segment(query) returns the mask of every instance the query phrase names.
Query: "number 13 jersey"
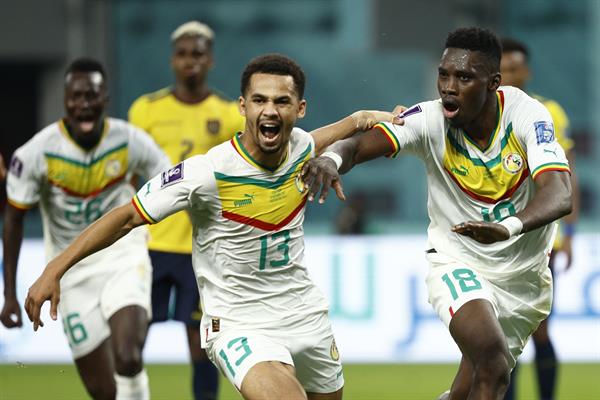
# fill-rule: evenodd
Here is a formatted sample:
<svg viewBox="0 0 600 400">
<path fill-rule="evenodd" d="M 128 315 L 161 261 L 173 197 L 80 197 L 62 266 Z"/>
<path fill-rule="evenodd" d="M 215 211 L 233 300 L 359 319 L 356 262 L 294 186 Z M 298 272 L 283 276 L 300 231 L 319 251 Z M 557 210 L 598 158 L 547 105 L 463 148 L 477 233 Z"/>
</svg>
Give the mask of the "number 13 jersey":
<svg viewBox="0 0 600 400">
<path fill-rule="evenodd" d="M 271 326 L 287 319 L 326 311 L 329 307 L 324 297 L 311 280 L 304 264 L 304 251 L 303 226 L 306 197 L 298 177 L 304 162 L 314 156 L 314 143 L 311 135 L 295 127 L 291 134 L 286 160 L 273 171 L 255 161 L 242 144 L 240 135 L 211 149 L 208 153 L 190 158 L 155 177 L 144 185 L 132 201 L 140 215 L 150 223 L 155 223 L 178 211 L 185 210 L 189 212 L 193 228 L 192 258 L 203 307 L 203 324 L 209 318 L 217 318 L 229 326 L 256 328 Z"/>
</svg>

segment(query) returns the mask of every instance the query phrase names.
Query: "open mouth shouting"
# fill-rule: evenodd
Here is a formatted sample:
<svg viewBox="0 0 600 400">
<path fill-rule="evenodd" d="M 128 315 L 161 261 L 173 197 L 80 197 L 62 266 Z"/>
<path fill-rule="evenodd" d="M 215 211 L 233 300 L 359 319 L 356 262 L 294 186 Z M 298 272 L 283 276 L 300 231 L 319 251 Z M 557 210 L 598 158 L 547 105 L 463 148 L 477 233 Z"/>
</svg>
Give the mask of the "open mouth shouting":
<svg viewBox="0 0 600 400">
<path fill-rule="evenodd" d="M 259 123 L 259 129 L 261 138 L 263 143 L 268 147 L 273 146 L 277 144 L 280 132 L 282 127 L 280 122 L 276 121 L 264 121 Z"/>
<path fill-rule="evenodd" d="M 458 113 L 460 109 L 458 102 L 454 99 L 450 98 L 444 98 L 443 100 L 442 98 L 443 113 L 444 117 L 448 119 L 452 119 L 455 118 Z"/>
<path fill-rule="evenodd" d="M 75 123 L 77 127 L 78 130 L 83 133 L 88 133 L 92 131 L 96 125 L 97 119 L 94 115 L 90 114 L 89 114 L 79 116 L 75 119 Z"/>
</svg>

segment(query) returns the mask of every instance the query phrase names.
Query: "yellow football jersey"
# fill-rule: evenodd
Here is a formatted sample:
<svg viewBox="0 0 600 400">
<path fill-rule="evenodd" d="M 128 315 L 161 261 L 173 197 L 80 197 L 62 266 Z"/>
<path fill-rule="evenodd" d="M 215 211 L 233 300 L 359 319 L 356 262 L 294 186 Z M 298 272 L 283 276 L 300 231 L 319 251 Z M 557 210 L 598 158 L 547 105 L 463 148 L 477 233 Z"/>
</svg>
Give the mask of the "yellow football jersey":
<svg viewBox="0 0 600 400">
<path fill-rule="evenodd" d="M 174 96 L 170 87 L 142 96 L 133 103 L 129 111 L 129 121 L 148 132 L 169 157 L 173 165 L 195 155 L 204 154 L 213 147 L 232 138 L 235 134 L 244 129 L 245 119 L 239 113 L 237 102 L 213 93 L 201 102 L 194 104 L 183 103 Z M 186 213 L 176 213 L 161 223 L 150 227 L 151 239 L 149 245 L 150 250 L 180 253 L 192 253 L 192 227 Z"/>
<path fill-rule="evenodd" d="M 555 138 L 561 146 L 567 152 L 574 147 L 574 143 L 569 134 L 569 120 L 564 110 L 556 101 L 536 95 L 532 95 L 547 108 L 550 113 L 554 123 Z M 552 249 L 558 249 L 562 248 L 562 229 L 558 229 L 556 238 Z"/>
</svg>

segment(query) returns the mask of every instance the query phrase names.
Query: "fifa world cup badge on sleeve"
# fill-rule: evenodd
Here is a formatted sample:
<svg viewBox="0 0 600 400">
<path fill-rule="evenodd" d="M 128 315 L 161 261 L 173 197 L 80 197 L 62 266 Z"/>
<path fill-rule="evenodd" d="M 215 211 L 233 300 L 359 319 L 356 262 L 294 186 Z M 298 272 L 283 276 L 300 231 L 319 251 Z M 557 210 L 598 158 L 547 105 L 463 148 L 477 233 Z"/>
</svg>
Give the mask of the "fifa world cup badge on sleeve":
<svg viewBox="0 0 600 400">
<path fill-rule="evenodd" d="M 18 178 L 20 177 L 23 169 L 23 163 L 18 157 L 14 156 L 13 156 L 10 163 L 9 170 L 12 174 Z"/>
<path fill-rule="evenodd" d="M 162 173 L 161 180 L 161 188 L 171 185 L 174 183 L 183 179 L 183 174 L 184 164 L 185 163 L 181 162 L 170 169 Z"/>
<path fill-rule="evenodd" d="M 544 121 L 536 121 L 534 125 L 536 133 L 537 144 L 550 143 L 554 141 L 554 128 L 552 122 Z"/>
</svg>

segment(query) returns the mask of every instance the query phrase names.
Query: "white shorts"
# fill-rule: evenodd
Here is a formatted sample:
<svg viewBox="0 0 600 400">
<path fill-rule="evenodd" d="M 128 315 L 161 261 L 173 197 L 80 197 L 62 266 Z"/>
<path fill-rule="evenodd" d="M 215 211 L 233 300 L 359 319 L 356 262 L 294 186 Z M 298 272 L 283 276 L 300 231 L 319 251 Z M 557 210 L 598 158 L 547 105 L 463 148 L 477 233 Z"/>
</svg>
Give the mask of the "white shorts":
<svg viewBox="0 0 600 400">
<path fill-rule="evenodd" d="M 102 342 L 110 336 L 109 318 L 117 311 L 127 306 L 136 305 L 143 307 L 151 319 L 151 289 L 152 273 L 151 264 L 148 256 L 137 255 L 122 259 L 122 264 L 118 268 L 102 269 L 102 265 L 87 265 L 83 268 L 97 268 L 99 272 L 74 286 L 62 291 L 59 306 L 64 331 L 75 360 L 88 354 L 98 347 Z"/>
<path fill-rule="evenodd" d="M 341 362 L 327 314 L 319 313 L 293 324 L 283 324 L 271 329 L 256 329 L 250 330 L 233 328 L 224 330 L 216 334 L 210 334 L 206 347 L 209 358 L 222 372 L 234 386 L 240 390 L 244 379 L 249 370 L 256 364 L 266 361 L 278 361 L 295 367 L 296 376 L 307 393 L 330 393 L 335 392 L 343 387 L 344 381 Z"/>
<path fill-rule="evenodd" d="M 552 277 L 547 265 L 538 270 L 530 270 L 506 280 L 500 281 L 496 280 L 492 282 L 486 279 L 485 275 L 474 266 L 463 263 L 439 253 L 428 253 L 427 257 L 430 267 L 426 282 L 428 288 L 429 300 L 440 319 L 448 327 L 453 316 L 464 304 L 471 300 L 478 299 L 488 300 L 492 305 L 506 338 L 508 347 L 512 360 L 508 360 L 512 369 L 529 338 L 543 320 L 547 318 L 550 312 L 552 303 Z"/>
</svg>

